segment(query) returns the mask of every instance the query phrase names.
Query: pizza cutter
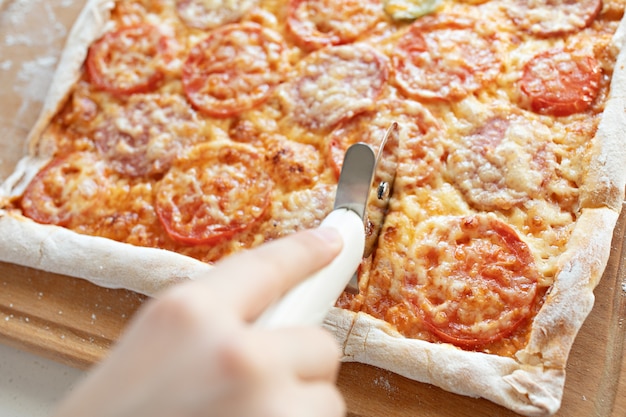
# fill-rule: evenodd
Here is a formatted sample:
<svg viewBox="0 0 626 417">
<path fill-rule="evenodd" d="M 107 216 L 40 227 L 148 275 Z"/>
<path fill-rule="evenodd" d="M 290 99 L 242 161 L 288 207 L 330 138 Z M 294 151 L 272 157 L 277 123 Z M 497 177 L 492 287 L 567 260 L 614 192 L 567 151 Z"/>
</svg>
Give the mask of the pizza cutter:
<svg viewBox="0 0 626 417">
<path fill-rule="evenodd" d="M 321 324 L 330 309 L 344 290 L 358 294 L 357 270 L 363 258 L 370 256 L 376 243 L 385 216 L 395 177 L 397 165 L 397 152 L 399 141 L 398 124 L 393 122 L 383 136 L 378 152 L 370 145 L 360 142 L 351 146 L 346 152 L 337 188 L 333 211 L 323 221 L 320 227 L 333 227 L 339 231 L 343 239 L 343 248 L 339 255 L 328 265 L 290 290 L 279 300 L 268 308 L 256 321 L 254 325 L 270 328 Z"/>
</svg>

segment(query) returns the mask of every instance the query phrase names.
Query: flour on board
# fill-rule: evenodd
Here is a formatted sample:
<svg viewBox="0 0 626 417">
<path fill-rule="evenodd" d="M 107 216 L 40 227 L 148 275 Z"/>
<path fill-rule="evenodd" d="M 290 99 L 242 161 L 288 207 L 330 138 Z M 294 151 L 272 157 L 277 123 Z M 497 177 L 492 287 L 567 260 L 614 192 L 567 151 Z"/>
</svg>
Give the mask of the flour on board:
<svg viewBox="0 0 626 417">
<path fill-rule="evenodd" d="M 3 152 L 0 156 L 0 180 L 12 171 L 14 164 L 24 155 L 25 149 L 23 144 L 28 133 L 39 113 L 48 90 L 71 23 L 69 18 L 73 13 L 70 7 L 77 9 L 85 0 L 64 0 L 53 2 L 42 0 L 9 0 L 0 2 L 0 102 L 4 105 L 0 117 L 0 130 L 3 134 L 0 143 Z"/>
</svg>

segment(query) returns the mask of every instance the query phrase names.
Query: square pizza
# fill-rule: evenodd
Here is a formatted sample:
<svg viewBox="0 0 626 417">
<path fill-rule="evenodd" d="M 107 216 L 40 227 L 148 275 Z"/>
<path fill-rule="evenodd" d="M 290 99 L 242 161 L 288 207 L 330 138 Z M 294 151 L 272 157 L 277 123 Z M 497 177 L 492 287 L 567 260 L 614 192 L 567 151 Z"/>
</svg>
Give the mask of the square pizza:
<svg viewBox="0 0 626 417">
<path fill-rule="evenodd" d="M 346 148 L 360 141 L 377 148 L 388 125 L 398 122 L 400 142 L 399 164 L 389 207 L 374 252 L 359 265 L 359 294 L 343 293 L 324 322 L 343 347 L 344 360 L 370 364 L 459 394 L 485 398 L 526 416 L 553 415 L 560 406 L 569 351 L 594 302 L 593 292 L 606 266 L 614 229 L 624 201 L 626 155 L 625 4 L 617 0 L 550 1 L 546 0 L 288 0 L 117 0 L 89 0 L 71 31 L 43 109 L 28 138 L 28 153 L 0 187 L 0 260 L 90 280 L 103 287 L 124 288 L 151 296 L 178 282 L 199 278 L 222 258 L 306 228 L 316 227 L 331 210 Z"/>
</svg>

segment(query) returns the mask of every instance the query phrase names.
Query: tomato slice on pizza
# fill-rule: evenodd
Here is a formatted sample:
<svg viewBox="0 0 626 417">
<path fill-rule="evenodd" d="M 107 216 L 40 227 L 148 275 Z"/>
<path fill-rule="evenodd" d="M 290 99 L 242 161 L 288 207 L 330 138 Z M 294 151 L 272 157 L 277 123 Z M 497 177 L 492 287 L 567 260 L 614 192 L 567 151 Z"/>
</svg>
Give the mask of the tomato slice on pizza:
<svg viewBox="0 0 626 417">
<path fill-rule="evenodd" d="M 139 24 L 128 27 L 124 27 L 116 31 L 108 33 L 90 47 L 86 61 L 86 68 L 91 83 L 98 88 L 115 95 L 125 95 L 154 91 L 164 77 L 164 64 L 168 54 L 168 38 L 156 27 L 149 24 Z"/>
<path fill-rule="evenodd" d="M 308 49 L 317 49 L 328 46 L 348 43 L 355 40 L 360 35 L 374 26 L 381 16 L 381 5 L 379 0 L 290 0 L 288 6 L 288 13 L 287 24 L 289 29 L 301 46 Z"/>
<path fill-rule="evenodd" d="M 599 64 L 594 57 L 563 50 L 551 50 L 535 55 L 524 67 L 520 88 L 524 96 L 529 102 L 529 107 L 535 112 L 557 116 L 565 116 L 586 110 L 595 99 L 599 91 L 602 74 Z"/>
<path fill-rule="evenodd" d="M 283 78 L 284 59 L 283 55 L 284 45 L 280 35 L 255 23 L 244 23 L 227 25 L 215 30 L 206 38 L 191 49 L 183 68 L 182 81 L 185 94 L 194 107 L 207 115 L 217 117 L 230 117 L 257 106 L 266 100 L 273 89 Z"/>
<path fill-rule="evenodd" d="M 426 16 L 417 20 L 399 40 L 391 60 L 395 71 L 395 81 L 402 91 L 410 97 L 417 99 L 455 101 L 460 100 L 496 79 L 500 72 L 501 63 L 492 47 L 493 40 L 483 32 L 476 29 L 477 23 L 461 16 L 440 14 L 436 16 Z"/>
<path fill-rule="evenodd" d="M 188 244 L 212 244 L 249 228 L 258 222 L 270 204 L 270 196 L 273 186 L 271 178 L 264 172 L 262 157 L 254 148 L 241 144 L 204 143 L 193 148 L 173 166 L 158 184 L 156 194 L 156 210 L 159 218 L 168 235 L 177 242 Z"/>
<path fill-rule="evenodd" d="M 229 23 L 233 23 L 237 21 L 254 6 L 256 0 L 176 0 L 176 9 L 179 16 L 186 25 L 190 27 L 204 30 L 216 28 Z"/>
<path fill-rule="evenodd" d="M 22 209 L 25 215 L 39 223 L 66 226 L 74 224 L 80 224 L 82 220 L 88 221 L 98 217 L 98 205 L 106 199 L 106 193 L 109 186 L 109 174 L 106 163 L 101 160 L 94 153 L 83 152 L 53 159 L 48 165 L 39 172 L 26 189 L 21 200 Z"/>
<path fill-rule="evenodd" d="M 438 217 L 430 219 L 419 225 L 416 234 L 420 242 L 409 249 L 411 255 L 406 261 L 406 273 L 400 291 L 412 304 L 426 325 L 440 340 L 464 347 L 475 347 L 501 339 L 515 330 L 523 321 L 531 316 L 539 295 L 538 286 L 539 275 L 531 251 L 512 228 L 491 215 L 475 215 L 463 217 Z"/>
</svg>

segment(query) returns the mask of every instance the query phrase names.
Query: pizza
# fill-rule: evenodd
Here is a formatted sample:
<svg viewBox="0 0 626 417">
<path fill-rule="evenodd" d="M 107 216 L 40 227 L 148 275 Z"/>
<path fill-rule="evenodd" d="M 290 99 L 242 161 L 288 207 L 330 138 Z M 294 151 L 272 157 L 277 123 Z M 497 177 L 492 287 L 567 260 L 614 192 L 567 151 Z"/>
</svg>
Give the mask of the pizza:
<svg viewBox="0 0 626 417">
<path fill-rule="evenodd" d="M 376 148 L 390 123 L 398 122 L 401 144 L 393 195 L 375 250 L 359 265 L 359 294 L 343 294 L 324 322 L 343 347 L 344 360 L 368 363 L 463 395 L 483 397 L 526 416 L 553 415 L 560 406 L 568 354 L 577 332 L 594 304 L 593 292 L 607 263 L 613 230 L 624 200 L 626 149 L 622 133 L 626 127 L 625 4 L 617 0 L 548 1 L 544 0 L 288 0 L 156 0 L 89 0 L 72 29 L 42 113 L 28 137 L 28 154 L 0 187 L 0 259 L 84 279 L 105 287 L 125 288 L 152 296 L 177 282 L 200 277 L 223 257 L 316 225 L 331 211 L 345 151 L 352 143 L 365 142 Z"/>
</svg>

